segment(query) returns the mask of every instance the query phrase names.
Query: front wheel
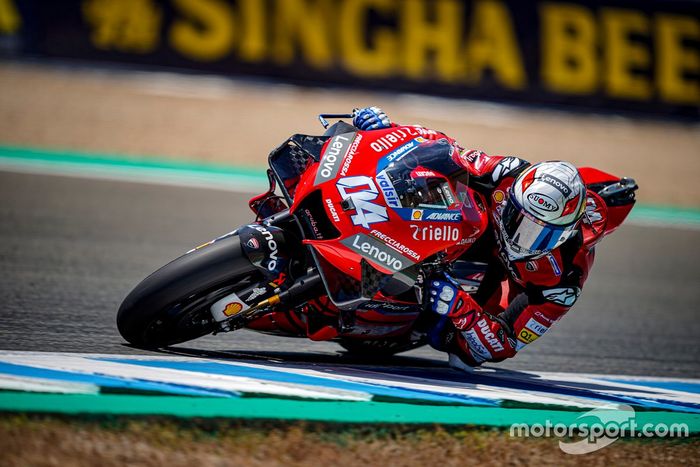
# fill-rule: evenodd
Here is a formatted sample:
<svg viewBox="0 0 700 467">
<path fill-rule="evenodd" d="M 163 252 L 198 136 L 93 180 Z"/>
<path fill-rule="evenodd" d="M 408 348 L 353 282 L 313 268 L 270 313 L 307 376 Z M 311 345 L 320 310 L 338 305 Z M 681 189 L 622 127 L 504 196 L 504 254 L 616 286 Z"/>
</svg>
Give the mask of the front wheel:
<svg viewBox="0 0 700 467">
<path fill-rule="evenodd" d="M 132 345 L 144 348 L 156 348 L 188 341 L 213 332 L 218 327 L 209 310 L 210 306 L 222 297 L 261 279 L 257 271 L 244 254 L 237 235 L 232 235 L 177 258 L 150 275 L 134 288 L 121 304 L 117 316 L 117 324 L 120 334 Z"/>
</svg>

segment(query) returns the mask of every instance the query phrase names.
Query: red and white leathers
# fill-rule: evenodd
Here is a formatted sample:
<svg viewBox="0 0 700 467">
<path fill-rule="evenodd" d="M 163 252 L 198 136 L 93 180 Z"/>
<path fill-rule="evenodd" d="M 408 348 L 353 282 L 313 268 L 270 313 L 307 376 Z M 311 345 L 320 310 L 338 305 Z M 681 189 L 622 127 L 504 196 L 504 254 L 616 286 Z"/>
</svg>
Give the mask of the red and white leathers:
<svg viewBox="0 0 700 467">
<path fill-rule="evenodd" d="M 569 310 L 578 297 L 594 260 L 594 247 L 599 240 L 621 223 L 626 214 L 618 215 L 612 207 L 609 221 L 607 204 L 594 192 L 588 189 L 586 214 L 580 223 L 577 233 L 547 255 L 529 261 L 510 261 L 501 245 L 496 226 L 499 212 L 517 175 L 529 166 L 528 162 L 513 156 L 490 156 L 479 151 L 462 149 L 455 140 L 441 133 L 416 126 L 422 137 L 431 140 L 445 139 L 453 149 L 450 157 L 470 173 L 468 186 L 474 190 L 480 203 L 486 206 L 489 216 L 488 228 L 469 248 L 460 259 L 488 264 L 479 291 L 471 295 L 457 288 L 454 308 L 449 313 L 448 325 L 439 329 L 437 339 L 430 339 L 431 345 L 452 355 L 468 365 L 477 366 L 486 361 L 498 362 L 513 356 L 520 350 L 540 337 Z M 293 335 L 306 335 L 313 340 L 326 340 L 339 336 L 338 323 L 339 310 L 326 299 L 310 301 L 307 312 L 298 313 L 293 310 L 282 310 L 265 316 L 250 324 L 250 328 L 263 330 L 281 329 Z"/>
<path fill-rule="evenodd" d="M 477 366 L 487 361 L 496 362 L 512 357 L 522 348 L 538 339 L 575 304 L 594 261 L 594 247 L 604 234 L 607 220 L 607 208 L 600 196 L 591 190 L 587 191 L 586 213 L 579 225 L 578 233 L 544 256 L 532 260 L 513 261 L 508 259 L 495 226 L 509 189 L 519 173 L 529 166 L 528 162 L 514 156 L 490 156 L 478 150 L 467 151 L 460 148 L 455 141 L 443 134 L 427 136 L 431 139 L 447 138 L 455 149 L 452 153 L 453 160 L 470 172 L 469 187 L 481 194 L 489 212 L 489 228 L 460 259 L 487 263 L 488 267 L 478 292 L 470 295 L 460 289 L 455 290 L 459 297 L 452 302 L 459 305 L 449 313 L 452 325 L 441 332 L 442 336 L 438 344 L 431 343 L 439 349 L 455 355 L 463 362 L 471 366 Z"/>
</svg>

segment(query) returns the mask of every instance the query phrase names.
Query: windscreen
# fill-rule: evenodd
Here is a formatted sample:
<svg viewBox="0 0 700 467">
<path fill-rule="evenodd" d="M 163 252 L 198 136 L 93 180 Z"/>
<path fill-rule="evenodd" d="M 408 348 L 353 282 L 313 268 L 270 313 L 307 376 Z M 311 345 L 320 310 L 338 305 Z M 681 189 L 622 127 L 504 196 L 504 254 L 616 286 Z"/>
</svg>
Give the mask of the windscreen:
<svg viewBox="0 0 700 467">
<path fill-rule="evenodd" d="M 460 202 L 452 187 L 467 185 L 468 172 L 456 164 L 451 158 L 452 146 L 441 141 L 433 142 L 425 142 L 419 147 L 405 156 L 389 164 L 385 170 L 398 195 L 401 206 L 405 208 L 450 209 L 455 203 Z"/>
</svg>

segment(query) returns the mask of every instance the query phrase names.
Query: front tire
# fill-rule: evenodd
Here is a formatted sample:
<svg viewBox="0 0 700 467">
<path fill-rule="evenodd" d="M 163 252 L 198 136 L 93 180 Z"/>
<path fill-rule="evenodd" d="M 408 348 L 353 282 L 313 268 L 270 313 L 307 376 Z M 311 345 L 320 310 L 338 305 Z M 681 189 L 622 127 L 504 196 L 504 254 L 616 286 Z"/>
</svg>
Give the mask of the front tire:
<svg viewBox="0 0 700 467">
<path fill-rule="evenodd" d="M 244 254 L 237 235 L 232 235 L 184 255 L 164 266 L 146 278 L 132 290 L 120 306 L 117 316 L 117 326 L 122 337 L 136 347 L 147 348 L 162 347 L 191 340 L 213 332 L 218 327 L 208 309 L 213 303 L 236 289 L 259 279 L 259 274 Z"/>
</svg>

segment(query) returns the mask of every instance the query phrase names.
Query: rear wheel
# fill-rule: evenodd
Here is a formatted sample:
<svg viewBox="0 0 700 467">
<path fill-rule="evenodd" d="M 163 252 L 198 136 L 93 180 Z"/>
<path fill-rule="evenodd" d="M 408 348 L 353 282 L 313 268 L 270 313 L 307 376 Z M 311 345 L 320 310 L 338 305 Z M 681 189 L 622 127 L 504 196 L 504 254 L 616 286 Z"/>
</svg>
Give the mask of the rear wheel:
<svg viewBox="0 0 700 467">
<path fill-rule="evenodd" d="M 213 332 L 218 327 L 208 310 L 214 302 L 230 293 L 243 288 L 261 279 L 258 272 L 243 253 L 238 236 L 233 235 L 217 241 L 174 260 L 144 279 L 124 300 L 117 314 L 117 325 L 122 337 L 135 346 L 146 348 L 162 347 L 191 340 Z"/>
</svg>

